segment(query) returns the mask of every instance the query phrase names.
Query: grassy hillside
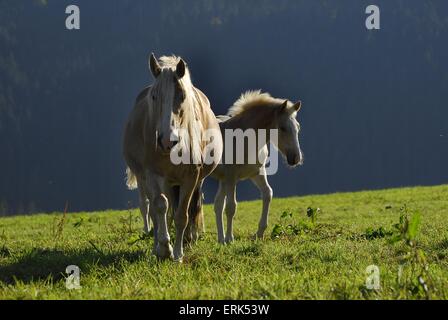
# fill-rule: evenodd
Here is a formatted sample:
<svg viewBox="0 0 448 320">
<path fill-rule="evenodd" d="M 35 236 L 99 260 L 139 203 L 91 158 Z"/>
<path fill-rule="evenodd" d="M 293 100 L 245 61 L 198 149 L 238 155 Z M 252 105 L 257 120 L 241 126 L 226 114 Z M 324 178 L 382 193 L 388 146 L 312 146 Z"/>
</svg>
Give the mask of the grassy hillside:
<svg viewBox="0 0 448 320">
<path fill-rule="evenodd" d="M 270 224 L 265 240 L 252 241 L 251 236 L 256 230 L 261 207 L 260 201 L 240 203 L 235 224 L 236 243 L 225 246 L 217 245 L 213 211 L 211 206 L 205 207 L 207 232 L 197 244 L 186 251 L 185 263 L 159 262 L 149 254 L 152 239 L 139 239 L 142 224 L 138 210 L 67 214 L 66 218 L 60 213 L 0 219 L 0 299 L 230 299 L 390 299 L 421 298 L 444 299 L 448 298 L 448 186 L 437 186 L 301 197 L 273 200 Z M 81 290 L 68 290 L 65 286 L 65 267 L 76 264 L 81 270 Z M 366 290 L 366 267 L 372 264 L 378 265 L 380 272 L 380 290 Z M 309 207 L 318 213 L 314 222 L 306 215 Z"/>
</svg>

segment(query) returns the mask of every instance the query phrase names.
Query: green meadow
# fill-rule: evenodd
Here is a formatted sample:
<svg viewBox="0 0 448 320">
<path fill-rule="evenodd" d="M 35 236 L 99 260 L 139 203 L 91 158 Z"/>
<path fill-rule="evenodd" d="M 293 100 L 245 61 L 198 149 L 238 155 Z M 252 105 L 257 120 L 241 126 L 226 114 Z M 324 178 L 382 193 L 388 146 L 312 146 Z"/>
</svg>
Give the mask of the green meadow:
<svg viewBox="0 0 448 320">
<path fill-rule="evenodd" d="M 151 255 L 152 239 L 141 235 L 142 221 L 138 210 L 45 214 L 0 218 L 0 299 L 448 299 L 448 185 L 430 187 L 421 187 L 274 199 L 270 210 L 270 223 L 264 239 L 252 240 L 257 227 L 261 209 L 261 201 L 240 202 L 235 220 L 235 242 L 227 245 L 217 244 L 213 208 L 209 205 L 205 205 L 206 231 L 197 243 L 186 249 L 184 262 L 180 264 L 169 261 L 159 261 Z M 69 264 L 80 267 L 80 289 L 67 290 L 65 269 Z M 366 268 L 371 265 L 377 266 L 378 274 L 368 274 Z"/>
</svg>

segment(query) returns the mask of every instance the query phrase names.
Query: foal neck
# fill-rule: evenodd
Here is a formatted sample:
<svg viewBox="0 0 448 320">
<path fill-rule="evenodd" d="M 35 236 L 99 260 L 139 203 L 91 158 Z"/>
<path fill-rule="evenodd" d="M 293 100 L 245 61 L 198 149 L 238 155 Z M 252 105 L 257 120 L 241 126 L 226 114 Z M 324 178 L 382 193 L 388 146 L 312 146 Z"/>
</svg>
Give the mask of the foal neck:
<svg viewBox="0 0 448 320">
<path fill-rule="evenodd" d="M 270 142 L 270 129 L 276 129 L 277 114 L 276 111 L 277 110 L 276 106 L 271 106 L 261 105 L 259 106 L 254 106 L 249 109 L 244 111 L 239 114 L 235 115 L 225 122 L 225 129 L 241 129 L 244 131 L 248 129 L 254 129 L 257 134 L 258 139 L 258 130 L 266 130 L 266 145 Z"/>
</svg>

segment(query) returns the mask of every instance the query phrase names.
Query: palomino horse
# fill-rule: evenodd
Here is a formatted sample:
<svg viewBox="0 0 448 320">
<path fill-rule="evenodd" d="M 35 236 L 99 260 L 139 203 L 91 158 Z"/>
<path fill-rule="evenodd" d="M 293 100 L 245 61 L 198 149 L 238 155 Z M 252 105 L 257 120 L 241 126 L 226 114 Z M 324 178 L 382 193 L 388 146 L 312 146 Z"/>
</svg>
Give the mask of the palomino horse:
<svg viewBox="0 0 448 320">
<path fill-rule="evenodd" d="M 268 185 L 266 170 L 266 163 L 268 156 L 268 149 L 267 145 L 270 141 L 285 156 L 289 166 L 294 167 L 303 163 L 303 157 L 298 138 L 300 126 L 296 118 L 297 113 L 301 107 L 301 102 L 293 103 L 287 100 L 274 98 L 267 93 L 262 93 L 258 91 L 248 91 L 241 96 L 228 111 L 228 116 L 219 116 L 221 132 L 223 137 L 225 146 L 222 161 L 211 176 L 219 180 L 219 187 L 214 204 L 218 236 L 218 242 L 224 243 L 233 241 L 233 219 L 236 212 L 237 203 L 236 198 L 236 183 L 241 180 L 250 179 L 260 191 L 263 203 L 262 208 L 262 213 L 256 237 L 262 238 L 268 223 L 269 206 L 273 195 L 272 188 Z M 225 130 L 241 130 L 245 132 L 249 130 L 260 131 L 260 129 L 266 130 L 266 139 L 260 141 L 258 134 L 253 134 L 256 140 L 243 145 L 243 150 L 236 150 L 232 141 L 228 143 L 234 136 L 228 137 Z M 233 151 L 232 155 L 239 152 L 243 152 L 244 163 L 235 165 L 234 159 L 230 159 L 232 163 L 227 163 L 226 153 Z M 253 163 L 247 162 L 250 157 L 249 143 L 255 145 L 256 149 L 252 149 L 252 153 L 256 152 L 257 160 Z M 224 238 L 223 215 L 224 207 L 227 215 L 227 232 Z M 272 139 L 270 134 L 271 130 L 276 130 L 278 139 Z M 234 149 L 228 150 L 229 146 Z"/>
<path fill-rule="evenodd" d="M 125 127 L 124 142 L 124 157 L 128 166 L 128 179 L 127 183 L 129 187 L 139 187 L 140 207 L 146 231 L 149 231 L 148 211 L 154 226 L 154 252 L 160 259 L 171 258 L 181 263 L 183 255 L 183 238 L 189 219 L 188 212 L 192 197 L 196 199 L 190 211 L 202 211 L 196 204 L 201 202 L 200 188 L 205 177 L 212 172 L 220 160 L 222 152 L 222 139 L 218 123 L 210 107 L 209 101 L 203 93 L 192 85 L 189 71 L 183 59 L 173 56 L 161 57 L 159 61 L 151 54 L 149 63 L 150 69 L 155 79 L 153 85 L 143 90 L 139 95 Z M 176 231 L 176 236 L 173 255 L 167 223 L 167 212 L 170 206 L 175 210 L 174 219 Z M 207 150 L 212 150 L 214 161 L 204 161 Z M 190 217 L 197 229 L 200 229 L 198 217 Z M 172 156 L 181 154 L 183 162 Z"/>
</svg>

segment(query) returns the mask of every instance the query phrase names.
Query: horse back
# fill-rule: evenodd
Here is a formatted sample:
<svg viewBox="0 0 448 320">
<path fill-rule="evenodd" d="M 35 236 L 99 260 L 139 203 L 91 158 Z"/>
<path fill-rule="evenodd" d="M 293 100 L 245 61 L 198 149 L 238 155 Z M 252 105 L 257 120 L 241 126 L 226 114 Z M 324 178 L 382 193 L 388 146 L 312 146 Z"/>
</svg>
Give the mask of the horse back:
<svg viewBox="0 0 448 320">
<path fill-rule="evenodd" d="M 139 172 L 143 170 L 144 154 L 144 133 L 145 123 L 148 119 L 147 114 L 148 111 L 146 98 L 152 86 L 148 86 L 141 91 L 136 98 L 134 106 L 129 116 L 125 126 L 123 141 L 123 154 L 126 162 L 133 172 Z"/>
</svg>

